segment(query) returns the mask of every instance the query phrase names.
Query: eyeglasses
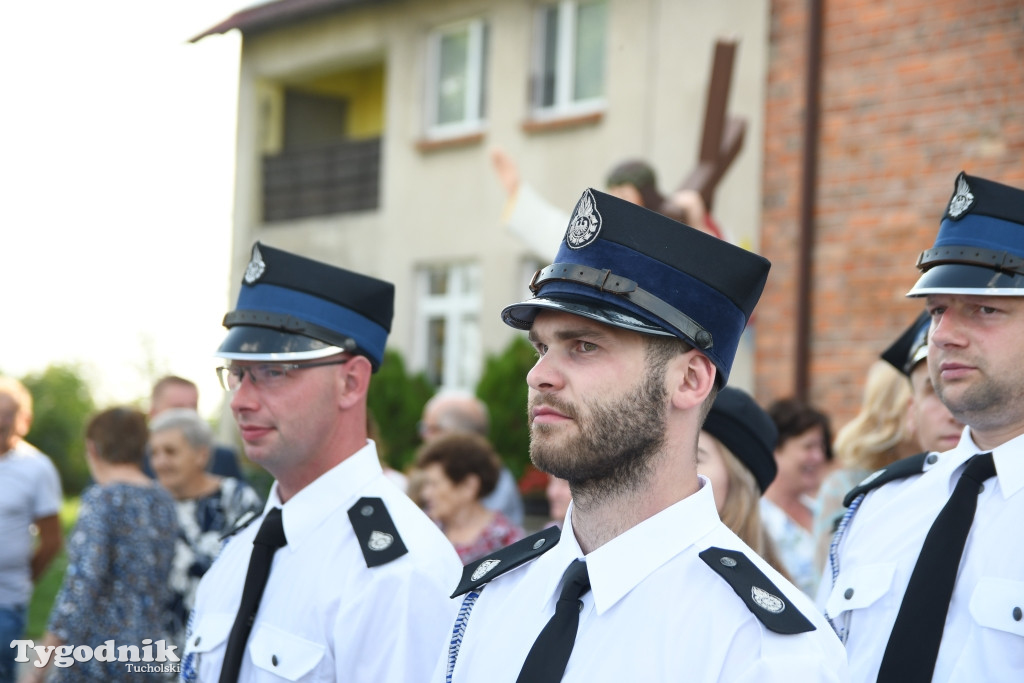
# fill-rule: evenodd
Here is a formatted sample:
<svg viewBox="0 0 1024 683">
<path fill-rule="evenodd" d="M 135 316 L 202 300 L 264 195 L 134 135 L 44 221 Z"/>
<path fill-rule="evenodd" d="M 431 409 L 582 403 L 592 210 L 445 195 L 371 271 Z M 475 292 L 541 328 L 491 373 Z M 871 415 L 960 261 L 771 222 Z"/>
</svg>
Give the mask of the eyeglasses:
<svg viewBox="0 0 1024 683">
<path fill-rule="evenodd" d="M 341 360 L 312 363 L 272 363 L 247 366 L 234 365 L 217 367 L 216 371 L 222 388 L 230 393 L 237 390 L 243 381 L 245 374 L 248 374 L 252 383 L 270 389 L 282 385 L 291 372 L 311 368 L 335 365 L 343 365 L 353 358 L 349 357 Z"/>
</svg>

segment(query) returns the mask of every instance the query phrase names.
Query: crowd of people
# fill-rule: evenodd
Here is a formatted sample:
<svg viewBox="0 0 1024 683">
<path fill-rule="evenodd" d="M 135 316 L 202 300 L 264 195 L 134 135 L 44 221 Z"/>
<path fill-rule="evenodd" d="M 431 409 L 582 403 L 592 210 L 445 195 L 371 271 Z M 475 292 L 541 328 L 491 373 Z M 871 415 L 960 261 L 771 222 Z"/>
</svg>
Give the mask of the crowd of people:
<svg viewBox="0 0 1024 683">
<path fill-rule="evenodd" d="M 703 229 L 684 226 L 649 174 L 631 162 L 610 173 L 608 193 L 584 190 L 550 266 L 534 277 L 531 296 L 500 311 L 506 325 L 526 332 L 538 358 L 527 376 L 531 461 L 548 476 L 548 518 L 527 520 L 514 477 L 489 440 L 488 406 L 471 394 L 442 391 L 424 406 L 414 464 L 399 474 L 381 462 L 366 399 L 391 329 L 395 288 L 388 282 L 256 243 L 234 311 L 227 313 L 218 371 L 248 460 L 275 477 L 265 500 L 247 484 L 234 451 L 218 445 L 198 412 L 195 384 L 175 376 L 155 385 L 149 415 L 125 406 L 93 415 L 83 434 L 91 480 L 65 545 L 60 526 L 61 484 L 51 461 L 25 441 L 32 418 L 32 398 L 18 381 L 0 376 L 0 638 L 21 640 L 33 584 L 64 545 L 68 563 L 41 645 L 165 643 L 180 647 L 182 681 L 263 679 L 384 681 L 581 680 L 1012 681 L 1024 676 L 1021 551 L 1012 539 L 1022 505 L 1024 262 L 1024 191 L 962 173 L 909 294 L 927 307 L 865 370 L 861 411 L 835 433 L 827 410 L 790 396 L 762 406 L 747 392 L 727 385 L 735 351 L 768 277 L 769 262 Z M 21 680 L 130 680 L 135 676 L 118 661 L 93 656 L 67 666 L 22 667 Z M 0 647 L 0 683 L 15 681 L 17 649 Z M 513 199 L 523 190 L 510 159 L 494 158 Z M 622 192 L 637 177 L 647 186 Z"/>
</svg>

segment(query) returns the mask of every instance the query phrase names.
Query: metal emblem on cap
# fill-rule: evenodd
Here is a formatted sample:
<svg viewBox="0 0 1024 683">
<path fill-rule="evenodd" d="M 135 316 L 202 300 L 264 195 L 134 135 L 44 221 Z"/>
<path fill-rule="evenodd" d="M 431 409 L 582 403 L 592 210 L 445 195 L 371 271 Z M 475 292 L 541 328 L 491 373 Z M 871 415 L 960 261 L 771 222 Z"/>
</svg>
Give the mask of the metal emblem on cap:
<svg viewBox="0 0 1024 683">
<path fill-rule="evenodd" d="M 262 276 L 266 269 L 266 265 L 262 258 L 258 245 L 254 245 L 251 259 L 245 271 L 244 280 L 247 284 L 253 284 Z"/>
<path fill-rule="evenodd" d="M 958 176 L 955 195 L 952 199 L 947 213 L 951 219 L 958 219 L 973 205 L 975 198 L 971 192 L 969 186 L 963 173 Z"/>
<path fill-rule="evenodd" d="M 572 249 L 580 249 L 594 242 L 599 234 L 602 222 L 601 216 L 596 207 L 596 201 L 591 191 L 585 190 L 574 211 L 565 236 L 566 243 Z"/>
<path fill-rule="evenodd" d="M 786 606 L 784 601 L 780 598 L 756 586 L 752 586 L 751 591 L 751 595 L 754 602 L 762 608 L 774 614 L 778 614 L 784 611 Z"/>
<path fill-rule="evenodd" d="M 383 532 L 373 530 L 366 546 L 371 550 L 376 551 L 382 551 L 387 549 L 393 544 L 394 540 L 393 535 Z"/>
<path fill-rule="evenodd" d="M 476 568 L 471 576 L 471 581 L 477 581 L 488 573 L 498 565 L 499 565 L 502 560 L 490 559 L 484 561 Z"/>
</svg>

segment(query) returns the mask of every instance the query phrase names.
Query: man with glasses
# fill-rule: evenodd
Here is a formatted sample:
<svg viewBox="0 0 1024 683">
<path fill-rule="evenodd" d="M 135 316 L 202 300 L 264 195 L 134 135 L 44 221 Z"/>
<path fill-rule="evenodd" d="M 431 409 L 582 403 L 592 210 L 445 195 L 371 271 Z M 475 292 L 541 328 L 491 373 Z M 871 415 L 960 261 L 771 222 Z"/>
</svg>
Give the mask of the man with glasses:
<svg viewBox="0 0 1024 683">
<path fill-rule="evenodd" d="M 367 439 L 367 391 L 372 374 L 380 365 L 393 313 L 393 284 L 256 243 L 244 277 L 236 310 L 224 317 L 229 333 L 216 354 L 226 361 L 216 372 L 229 395 L 247 457 L 275 476 L 263 516 L 236 530 L 199 586 L 181 673 L 186 680 L 219 681 L 249 680 L 272 674 L 292 681 L 304 676 L 319 680 L 426 681 L 454 614 L 448 594 L 461 568 L 452 546 L 432 522 L 384 477 L 373 442 Z"/>
</svg>

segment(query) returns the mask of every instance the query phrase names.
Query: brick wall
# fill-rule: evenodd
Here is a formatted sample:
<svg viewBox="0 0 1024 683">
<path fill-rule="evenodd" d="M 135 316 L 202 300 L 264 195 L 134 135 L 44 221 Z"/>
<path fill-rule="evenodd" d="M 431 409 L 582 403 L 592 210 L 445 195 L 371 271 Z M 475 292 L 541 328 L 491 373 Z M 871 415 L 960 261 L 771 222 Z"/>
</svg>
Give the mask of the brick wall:
<svg viewBox="0 0 1024 683">
<path fill-rule="evenodd" d="M 857 413 L 866 369 L 921 309 L 922 303 L 902 297 L 916 279 L 915 261 L 919 252 L 931 245 L 959 170 L 1024 188 L 1024 4 L 1017 0 L 966 2 L 950 0 L 824 0 L 824 21 L 819 144 L 809 367 L 809 400 L 832 415 L 837 428 Z M 764 404 L 795 392 L 796 294 L 808 10 L 809 0 L 772 0 L 766 119 L 762 253 L 773 262 L 769 283 L 757 311 L 756 358 L 756 395 Z"/>
</svg>

